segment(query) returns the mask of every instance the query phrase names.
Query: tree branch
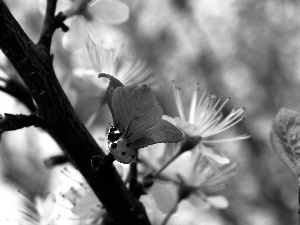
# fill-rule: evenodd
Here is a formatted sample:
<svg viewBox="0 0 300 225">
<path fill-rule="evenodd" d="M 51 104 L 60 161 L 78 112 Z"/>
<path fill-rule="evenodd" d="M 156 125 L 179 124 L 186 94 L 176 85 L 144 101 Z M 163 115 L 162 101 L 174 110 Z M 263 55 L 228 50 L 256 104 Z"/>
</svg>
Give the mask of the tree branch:
<svg viewBox="0 0 300 225">
<path fill-rule="evenodd" d="M 37 114 L 46 120 L 47 127 L 43 128 L 57 141 L 66 155 L 77 169 L 81 172 L 95 193 L 117 224 L 126 225 L 150 225 L 143 205 L 130 194 L 115 168 L 104 163 L 105 154 L 99 147 L 91 135 L 82 123 L 77 117 L 73 109 L 57 79 L 52 66 L 52 58 L 49 52 L 42 47 L 33 43 L 25 33 L 10 12 L 3 0 L 0 0 L 0 47 L 4 53 L 9 59 L 28 88 L 37 105 Z M 96 172 L 91 165 L 91 160 L 94 156 L 98 156 L 103 161 Z"/>
<path fill-rule="evenodd" d="M 47 168 L 51 168 L 55 166 L 61 165 L 70 161 L 69 160 L 65 155 L 54 155 L 56 156 L 52 156 L 44 160 L 44 164 Z"/>
<path fill-rule="evenodd" d="M 50 51 L 50 48 L 53 34 L 57 28 L 61 27 L 63 31 L 68 31 L 68 28 L 63 22 L 66 18 L 67 17 L 60 12 L 56 17 L 55 14 L 57 0 L 47 0 L 47 4 L 45 18 L 41 36 L 39 41 L 38 44 L 45 47 Z"/>
<path fill-rule="evenodd" d="M 4 117 L 0 117 L 0 133 L 2 133 L 6 131 L 11 131 L 31 126 L 42 127 L 45 125 L 45 120 L 35 114 L 28 115 L 24 115 L 20 114 L 21 115 L 15 115 L 6 113 L 5 112 Z"/>
<path fill-rule="evenodd" d="M 138 181 L 138 175 L 137 162 L 132 162 L 130 165 L 129 177 L 128 178 L 129 186 L 129 190 L 136 198 L 140 198 L 141 195 L 145 194 L 144 188 L 142 184 L 139 182 Z"/>
</svg>

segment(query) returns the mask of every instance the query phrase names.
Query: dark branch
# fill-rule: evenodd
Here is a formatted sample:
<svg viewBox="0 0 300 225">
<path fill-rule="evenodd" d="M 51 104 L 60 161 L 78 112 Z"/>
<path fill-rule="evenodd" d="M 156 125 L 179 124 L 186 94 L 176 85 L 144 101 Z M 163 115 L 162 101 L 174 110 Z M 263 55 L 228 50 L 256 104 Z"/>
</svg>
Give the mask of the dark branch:
<svg viewBox="0 0 300 225">
<path fill-rule="evenodd" d="M 64 21 L 66 18 L 66 16 L 61 12 L 60 12 L 56 15 L 55 20 L 56 28 L 60 28 L 63 29 L 61 30 L 65 32 L 69 31 L 69 27 L 64 23 Z"/>
<path fill-rule="evenodd" d="M 2 133 L 6 131 L 11 131 L 20 129 L 31 126 L 41 127 L 45 126 L 45 120 L 35 114 L 28 115 L 24 115 L 20 114 L 21 115 L 16 115 L 5 113 L 3 118 L 1 115 L 0 122 L 0 133 Z"/>
<path fill-rule="evenodd" d="M 134 188 L 138 182 L 137 180 L 138 174 L 137 167 L 137 163 L 135 162 L 133 162 L 130 164 L 129 177 L 128 176 L 129 189 L 132 193 L 133 192 L 135 188 Z"/>
<path fill-rule="evenodd" d="M 3 0 L 0 0 L 0 48 L 10 61 L 29 90 L 37 106 L 37 114 L 46 120 L 47 127 L 43 127 L 57 142 L 61 147 L 65 154 L 74 165 L 83 175 L 103 205 L 112 217 L 116 224 L 125 225 L 129 224 L 134 225 L 150 225 L 146 212 L 143 206 L 128 190 L 116 170 L 113 166 L 106 166 L 105 160 L 105 154 L 82 123 L 78 118 L 58 81 L 53 69 L 52 60 L 49 49 L 42 48 L 32 42 L 9 11 Z M 104 162 L 99 164 L 101 168 L 96 172 L 91 165 L 91 160 L 95 155 Z M 48 46 L 52 42 L 46 42 Z"/>
<path fill-rule="evenodd" d="M 47 168 L 51 168 L 56 166 L 64 164 L 70 161 L 69 160 L 65 155 L 54 155 L 56 156 L 52 156 L 44 160 L 44 164 Z"/>
<path fill-rule="evenodd" d="M 56 17 L 55 14 L 57 0 L 47 0 L 47 5 L 44 23 L 42 33 L 39 41 L 38 44 L 45 47 L 50 51 L 50 48 L 53 34 L 57 28 L 61 27 L 63 31 L 67 31 L 69 29 L 68 28 L 63 22 L 66 18 L 67 17 L 60 12 Z"/>
<path fill-rule="evenodd" d="M 132 162 L 130 165 L 130 170 L 128 179 L 129 185 L 129 191 L 138 199 L 139 199 L 141 195 L 145 194 L 145 192 L 142 184 L 138 182 L 138 177 L 137 162 Z"/>
</svg>

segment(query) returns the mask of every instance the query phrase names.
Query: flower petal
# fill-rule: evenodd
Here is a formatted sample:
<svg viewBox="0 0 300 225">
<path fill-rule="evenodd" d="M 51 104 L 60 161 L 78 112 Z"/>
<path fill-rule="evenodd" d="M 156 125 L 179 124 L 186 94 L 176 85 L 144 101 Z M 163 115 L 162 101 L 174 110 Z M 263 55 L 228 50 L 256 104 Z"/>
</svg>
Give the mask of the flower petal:
<svg viewBox="0 0 300 225">
<path fill-rule="evenodd" d="M 209 196 L 211 197 L 207 197 L 206 201 L 210 203 L 209 204 L 214 207 L 220 209 L 224 209 L 228 208 L 229 204 L 228 200 L 223 196 Z"/>
<path fill-rule="evenodd" d="M 179 128 L 186 134 L 192 137 L 195 136 L 199 136 L 199 127 L 195 125 L 181 119 L 177 117 L 178 118 L 174 118 L 174 124 Z"/>
<path fill-rule="evenodd" d="M 155 201 L 155 200 L 152 195 L 148 194 L 146 195 L 142 195 L 140 198 L 140 200 L 143 204 L 146 210 L 148 216 L 151 222 L 151 224 L 161 224 L 162 221 L 165 216 L 165 215 L 159 208 Z"/>
<path fill-rule="evenodd" d="M 102 88 L 102 85 L 100 84 L 104 83 L 103 81 L 107 81 L 106 79 L 100 82 L 97 76 L 97 72 L 95 70 L 89 69 L 85 69 L 77 68 L 72 71 L 72 78 L 71 83 L 72 87 L 79 91 L 81 94 L 93 97 L 98 97 L 101 90 L 105 90 L 107 87 L 108 82 L 105 82 L 106 86 L 104 84 Z"/>
<path fill-rule="evenodd" d="M 230 159 L 229 159 L 226 157 L 221 156 L 215 153 L 212 148 L 202 145 L 201 146 L 201 153 L 209 158 L 213 159 L 215 161 L 220 164 L 226 164 L 230 163 Z"/>
<path fill-rule="evenodd" d="M 82 198 L 76 203 L 72 209 L 72 212 L 80 217 L 85 217 L 90 214 L 94 213 L 94 214 L 98 213 L 100 214 L 103 209 L 101 209 L 101 204 L 94 192 L 90 191 L 91 192 L 86 192 Z"/>
<path fill-rule="evenodd" d="M 91 3 L 88 9 L 88 11 L 96 20 L 103 21 L 114 24 L 120 24 L 128 20 L 129 16 L 129 7 L 124 3 L 119 1 L 101 0 L 96 0 Z"/>
<path fill-rule="evenodd" d="M 86 25 L 82 17 L 78 16 L 74 16 L 74 17 L 70 19 L 70 30 L 63 36 L 62 41 L 62 45 L 65 50 L 73 54 L 85 47 L 85 43 L 87 42 L 88 38 L 88 33 Z"/>
</svg>

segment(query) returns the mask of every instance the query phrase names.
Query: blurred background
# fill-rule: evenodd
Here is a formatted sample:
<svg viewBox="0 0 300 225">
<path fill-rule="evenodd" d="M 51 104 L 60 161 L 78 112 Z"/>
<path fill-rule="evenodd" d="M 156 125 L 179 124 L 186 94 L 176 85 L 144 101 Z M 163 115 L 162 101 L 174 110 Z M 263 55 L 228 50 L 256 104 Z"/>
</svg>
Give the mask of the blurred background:
<svg viewBox="0 0 300 225">
<path fill-rule="evenodd" d="M 226 97 L 232 96 L 224 111 L 230 111 L 232 107 L 246 107 L 245 120 L 229 131 L 233 134 L 250 133 L 252 138 L 239 142 L 217 145 L 216 148 L 238 164 L 238 172 L 222 193 L 229 199 L 230 204 L 228 208 L 217 212 L 218 222 L 201 224 L 269 225 L 297 224 L 298 196 L 297 179 L 276 156 L 270 146 L 269 135 L 273 119 L 280 108 L 286 107 L 300 112 L 299 92 L 300 78 L 300 41 L 300 6 L 298 1 L 292 0 L 229 0 L 225 1 L 217 0 L 143 0 L 123 0 L 130 8 L 130 17 L 125 23 L 118 25 L 100 24 L 97 30 L 93 31 L 98 39 L 125 41 L 140 58 L 146 59 L 149 67 L 156 76 L 160 88 L 155 91 L 166 115 L 177 116 L 172 87 L 172 78 L 182 87 L 185 105 L 188 107 L 194 84 L 199 81 L 201 90 Z M 3 134 L 0 147 L 1 197 L 0 207 L 8 218 L 20 211 L 23 196 L 30 198 L 37 195 L 44 197 L 51 191 L 53 177 L 60 176 L 59 169 L 50 170 L 45 168 L 42 160 L 61 151 L 47 134 L 36 128 L 29 128 Z M 70 85 L 74 69 L 79 68 L 87 69 L 91 66 L 83 58 L 84 52 L 70 53 L 63 48 L 61 40 L 64 33 L 58 29 L 53 38 L 52 51 L 54 55 L 54 65 L 57 76 L 78 113 L 83 118 L 87 106 L 79 102 L 80 94 L 74 95 L 74 86 Z M 34 41 L 38 40 L 42 25 L 43 17 L 40 7 L 39 1 L 27 0 L 5 0 L 8 6 L 25 31 Z M 0 92 L 0 113 L 29 113 L 29 109 L 19 101 L 7 94 Z M 18 80 L 17 74 L 2 54 L 0 60 L 0 75 L 12 79 Z M 108 123 L 105 116 L 98 124 L 103 129 Z M 21 190 L 24 195 L 15 190 Z"/>
</svg>

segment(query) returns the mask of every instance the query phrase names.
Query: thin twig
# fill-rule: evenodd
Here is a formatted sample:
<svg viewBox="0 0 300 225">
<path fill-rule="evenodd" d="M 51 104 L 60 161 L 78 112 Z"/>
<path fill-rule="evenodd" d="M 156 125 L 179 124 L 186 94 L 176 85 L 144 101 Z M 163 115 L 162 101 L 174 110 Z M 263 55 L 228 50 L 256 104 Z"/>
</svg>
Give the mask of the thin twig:
<svg viewBox="0 0 300 225">
<path fill-rule="evenodd" d="M 180 149 L 166 162 L 164 164 L 153 176 L 153 178 L 155 178 L 159 176 L 164 169 L 168 166 L 176 159 L 182 154 L 185 152 L 192 150 L 196 145 L 198 145 L 201 140 L 201 137 L 199 136 L 193 136 L 195 137 L 190 136 L 186 136 L 182 142 L 181 141 Z"/>
<path fill-rule="evenodd" d="M 45 18 L 43 27 L 40 39 L 37 44 L 43 46 L 50 52 L 50 48 L 53 34 L 57 28 L 61 27 L 63 31 L 68 31 L 68 27 L 62 22 L 67 18 L 61 13 L 59 13 L 56 17 L 55 14 L 57 0 L 47 0 L 47 4 Z"/>
<path fill-rule="evenodd" d="M 45 166 L 48 168 L 52 168 L 56 166 L 64 164 L 70 161 L 69 160 L 65 155 L 54 155 L 56 156 L 52 156 L 48 158 L 43 161 Z"/>
<path fill-rule="evenodd" d="M 171 216 L 177 211 L 178 203 L 177 201 L 172 208 L 166 216 L 162 222 L 161 225 L 166 225 L 168 222 Z"/>
<path fill-rule="evenodd" d="M 25 127 L 33 126 L 42 127 L 45 125 L 45 120 L 35 114 L 28 115 L 24 115 L 20 114 L 21 115 L 6 114 L 8 113 L 4 114 L 4 117 L 0 118 L 0 133 L 2 133 L 6 131 L 11 131 L 21 129 Z"/>
<path fill-rule="evenodd" d="M 129 183 L 129 191 L 138 199 L 139 199 L 141 195 L 145 194 L 144 187 L 139 181 L 138 183 L 138 175 L 137 162 L 132 162 L 130 165 L 130 169 L 129 174 L 127 179 Z"/>
<path fill-rule="evenodd" d="M 178 151 L 177 153 L 172 156 L 172 157 L 167 160 L 169 161 L 166 161 L 162 167 L 157 171 L 153 174 L 153 179 L 157 178 L 165 168 L 169 166 L 173 161 L 181 155 L 181 151 Z"/>
</svg>

